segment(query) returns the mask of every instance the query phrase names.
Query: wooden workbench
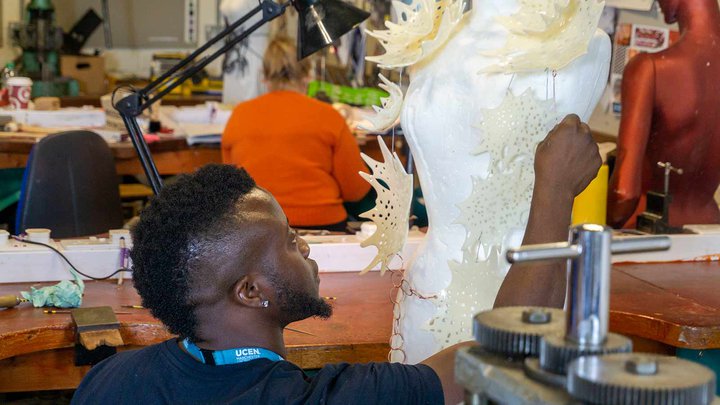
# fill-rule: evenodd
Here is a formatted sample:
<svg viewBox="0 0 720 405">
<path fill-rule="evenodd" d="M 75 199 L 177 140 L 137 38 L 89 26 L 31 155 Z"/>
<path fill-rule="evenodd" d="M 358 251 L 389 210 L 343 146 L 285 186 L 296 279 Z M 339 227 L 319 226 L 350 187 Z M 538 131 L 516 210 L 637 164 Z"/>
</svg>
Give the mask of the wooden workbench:
<svg viewBox="0 0 720 405">
<path fill-rule="evenodd" d="M 167 95 L 162 98 L 162 105 L 171 106 L 193 106 L 206 103 L 207 102 L 222 102 L 222 96 L 218 95 L 195 95 L 189 96 Z M 60 97 L 61 107 L 77 107 L 92 106 L 97 108 L 101 108 L 100 96 L 77 96 L 69 97 Z M 136 87 L 139 88 L 145 87 L 144 85 Z"/>
<path fill-rule="evenodd" d="M 320 295 L 333 297 L 334 314 L 330 320 L 310 319 L 295 323 L 289 326 L 315 336 L 289 331 L 284 332 L 289 360 L 304 368 L 319 368 L 328 363 L 383 361 L 387 359 L 391 328 L 392 306 L 390 300 L 391 284 L 390 275 L 381 278 L 377 271 L 363 276 L 352 273 L 321 273 Z M 0 392 L 12 392 L 75 388 L 90 367 L 75 367 L 73 363 L 74 328 L 69 314 L 44 315 L 43 310 L 25 304 L 13 309 L 0 310 Z M 124 342 L 131 348 L 158 343 L 172 337 L 160 323 L 150 315 L 148 310 L 122 308 L 121 305 L 140 305 L 140 299 L 130 281 L 119 288 L 115 281 L 88 282 L 82 307 L 111 306 L 117 312 L 130 312 L 130 314 L 117 314 Z M 15 294 L 28 288 L 29 284 L 0 284 L 0 295 Z"/>
<path fill-rule="evenodd" d="M 160 174 L 165 175 L 172 175 L 192 172 L 202 166 L 212 163 L 222 163 L 220 144 L 189 146 L 184 138 L 175 138 L 173 139 L 165 139 L 149 144 L 150 151 Z M 0 169 L 25 167 L 28 157 L 33 145 L 39 140 L 38 136 L 19 138 L 5 135 L 0 132 Z M 119 175 L 136 175 L 144 173 L 136 152 L 131 142 L 109 144 L 115 160 L 116 170 Z M 382 155 L 379 147 L 375 139 L 359 138 L 361 151 L 374 159 L 382 161 Z M 404 165 L 406 156 L 398 148 L 398 154 Z M 385 136 L 384 140 L 390 148 L 391 139 Z"/>
<path fill-rule="evenodd" d="M 716 292 L 720 281 L 720 264 L 716 262 L 616 265 L 612 274 L 610 327 L 612 331 L 632 336 L 638 350 L 673 354 L 674 348 L 707 349 L 720 349 L 720 295 Z M 391 329 L 392 306 L 390 302 L 391 281 L 389 276 L 381 277 L 375 272 L 363 276 L 352 273 L 321 273 L 321 295 L 337 297 L 334 316 L 328 321 L 312 319 L 296 323 L 290 326 L 317 336 L 311 336 L 289 331 L 285 335 L 290 360 L 304 368 L 316 368 L 328 363 L 345 361 L 352 362 L 381 361 L 386 359 Z M 0 392 L 71 388 L 76 386 L 88 368 L 72 365 L 74 334 L 69 315 L 46 315 L 26 304 L 21 308 L 0 311 Z M 83 306 L 111 305 L 116 311 L 133 312 L 118 315 L 124 340 L 132 348 L 160 342 L 171 337 L 158 321 L 151 317 L 147 311 L 121 308 L 121 305 L 138 304 L 140 299 L 129 283 L 120 288 L 110 282 L 89 282 Z M 29 285 L 0 285 L 0 294 L 16 293 Z"/>
<path fill-rule="evenodd" d="M 635 349 L 673 354 L 675 348 L 683 348 L 699 350 L 720 348 L 720 294 L 718 290 L 720 283 L 720 262 L 687 262 L 683 263 L 641 264 L 627 264 L 615 266 L 612 276 L 610 329 L 615 332 L 634 337 Z"/>
<path fill-rule="evenodd" d="M 188 146 L 186 140 L 182 138 L 175 139 L 166 139 L 151 143 L 149 147 L 159 172 L 163 175 L 170 175 L 191 172 L 205 164 L 222 162 L 220 145 L 200 145 L 192 147 Z M 0 134 L 0 169 L 9 168 L 20 168 L 25 167 L 29 153 L 36 140 L 29 138 L 12 138 Z M 116 169 L 119 175 L 131 175 L 144 173 L 132 143 L 128 142 L 110 144 L 110 148 L 115 159 Z"/>
</svg>

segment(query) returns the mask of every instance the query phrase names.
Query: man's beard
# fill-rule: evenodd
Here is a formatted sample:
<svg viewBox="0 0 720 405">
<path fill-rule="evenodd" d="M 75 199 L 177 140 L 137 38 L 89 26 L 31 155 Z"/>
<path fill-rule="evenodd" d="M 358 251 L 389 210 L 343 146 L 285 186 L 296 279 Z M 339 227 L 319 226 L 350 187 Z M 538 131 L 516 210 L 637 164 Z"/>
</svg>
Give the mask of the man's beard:
<svg viewBox="0 0 720 405">
<path fill-rule="evenodd" d="M 332 306 L 323 299 L 319 297 L 315 297 L 292 287 L 283 282 L 278 278 L 274 276 L 269 278 L 277 293 L 278 304 L 287 323 L 298 321 L 311 317 L 317 317 L 323 319 L 329 318 L 332 314 Z"/>
</svg>

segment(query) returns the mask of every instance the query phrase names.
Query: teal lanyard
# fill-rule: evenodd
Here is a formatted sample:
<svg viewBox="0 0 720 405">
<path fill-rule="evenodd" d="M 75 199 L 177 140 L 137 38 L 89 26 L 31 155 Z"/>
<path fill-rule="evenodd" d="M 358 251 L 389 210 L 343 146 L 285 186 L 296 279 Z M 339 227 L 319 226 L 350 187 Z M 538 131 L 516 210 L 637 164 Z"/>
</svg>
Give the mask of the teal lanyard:
<svg viewBox="0 0 720 405">
<path fill-rule="evenodd" d="M 187 351 L 197 360 L 205 364 L 214 365 L 224 365 L 237 364 L 264 358 L 273 361 L 280 361 L 284 360 L 281 356 L 267 349 L 254 347 L 246 347 L 216 351 L 202 349 L 185 338 L 182 342 Z"/>
</svg>

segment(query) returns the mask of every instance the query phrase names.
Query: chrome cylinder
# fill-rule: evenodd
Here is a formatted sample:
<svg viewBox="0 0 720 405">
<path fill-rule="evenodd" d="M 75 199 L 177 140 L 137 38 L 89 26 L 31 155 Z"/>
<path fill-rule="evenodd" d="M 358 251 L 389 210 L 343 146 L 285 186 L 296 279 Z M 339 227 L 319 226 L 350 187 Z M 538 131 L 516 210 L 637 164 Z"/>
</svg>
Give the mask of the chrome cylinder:
<svg viewBox="0 0 720 405">
<path fill-rule="evenodd" d="M 600 225 L 586 224 L 574 227 L 570 234 L 571 244 L 577 247 L 581 254 L 574 258 L 570 259 L 570 268 L 567 287 L 567 308 L 566 339 L 583 346 L 598 346 L 604 343 L 608 333 L 609 315 L 609 291 L 610 283 L 612 234 L 610 229 Z"/>
</svg>

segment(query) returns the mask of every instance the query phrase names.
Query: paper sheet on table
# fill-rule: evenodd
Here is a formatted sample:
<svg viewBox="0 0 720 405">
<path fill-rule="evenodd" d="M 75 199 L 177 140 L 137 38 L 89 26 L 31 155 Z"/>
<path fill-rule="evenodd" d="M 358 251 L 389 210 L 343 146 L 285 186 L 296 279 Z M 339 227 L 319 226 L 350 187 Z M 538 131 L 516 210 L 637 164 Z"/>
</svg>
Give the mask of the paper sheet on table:
<svg viewBox="0 0 720 405">
<path fill-rule="evenodd" d="M 187 138 L 187 142 L 189 145 L 213 143 L 220 143 L 222 134 L 226 125 L 222 124 L 205 124 L 183 123 L 177 125 L 178 135 L 185 135 Z"/>
</svg>

